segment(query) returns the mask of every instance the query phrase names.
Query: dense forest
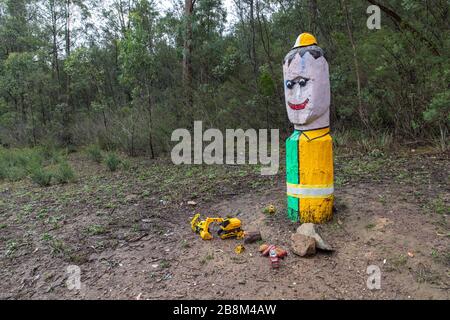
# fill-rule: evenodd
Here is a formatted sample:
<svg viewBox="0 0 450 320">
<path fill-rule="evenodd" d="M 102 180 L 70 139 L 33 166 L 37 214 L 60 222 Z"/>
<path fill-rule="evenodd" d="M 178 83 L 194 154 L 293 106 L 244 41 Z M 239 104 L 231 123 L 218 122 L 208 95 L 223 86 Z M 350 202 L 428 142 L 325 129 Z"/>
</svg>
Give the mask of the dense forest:
<svg viewBox="0 0 450 320">
<path fill-rule="evenodd" d="M 450 299 L 450 138 L 450 0 L 0 0 L 0 300 L 102 299 L 157 300 L 186 300 L 200 301 L 194 308 L 205 308 L 205 318 L 216 313 L 201 301 L 235 300 L 241 314 L 254 314 L 239 301 L 258 300 L 253 307 L 267 303 L 285 311 L 276 301 Z M 203 130 L 218 128 L 223 136 L 215 130 L 200 136 L 198 120 Z M 236 129 L 236 140 L 225 129 Z M 246 141 L 240 133 L 249 129 Z M 186 130 L 191 130 L 191 148 Z"/>
<path fill-rule="evenodd" d="M 203 120 L 204 127 L 227 128 L 280 128 L 285 135 L 292 130 L 286 116 L 283 91 L 281 62 L 299 34 L 306 31 L 315 34 L 329 62 L 332 91 L 332 126 L 337 143 L 381 144 L 402 143 L 431 143 L 445 150 L 450 118 L 450 61 L 449 0 L 277 0 L 236 0 L 227 2 L 219 0 L 174 0 L 171 4 L 145 0 L 0 0 L 0 144 L 6 147 L 43 145 L 48 144 L 69 147 L 97 144 L 103 149 L 124 151 L 130 155 L 147 154 L 153 158 L 170 150 L 172 131 L 176 128 L 191 128 L 194 120 Z M 367 7 L 377 4 L 381 12 L 381 28 L 372 30 L 367 27 Z"/>
</svg>

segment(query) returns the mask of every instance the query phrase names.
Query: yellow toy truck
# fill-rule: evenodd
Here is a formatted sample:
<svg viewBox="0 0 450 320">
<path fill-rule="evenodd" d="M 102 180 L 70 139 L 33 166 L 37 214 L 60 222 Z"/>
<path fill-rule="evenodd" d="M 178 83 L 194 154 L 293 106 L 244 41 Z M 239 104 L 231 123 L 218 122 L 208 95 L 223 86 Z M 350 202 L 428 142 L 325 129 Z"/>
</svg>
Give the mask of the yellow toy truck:
<svg viewBox="0 0 450 320">
<path fill-rule="evenodd" d="M 204 220 L 199 221 L 200 217 L 200 214 L 196 214 L 191 221 L 191 227 L 194 232 L 200 235 L 203 240 L 209 240 L 213 238 L 212 234 L 210 232 L 209 227 L 211 223 L 218 223 L 220 227 L 218 231 L 218 235 L 221 239 L 225 239 L 235 237 L 238 239 L 242 239 L 244 236 L 244 232 L 241 228 L 241 221 L 236 218 L 210 218 L 208 217 Z"/>
</svg>

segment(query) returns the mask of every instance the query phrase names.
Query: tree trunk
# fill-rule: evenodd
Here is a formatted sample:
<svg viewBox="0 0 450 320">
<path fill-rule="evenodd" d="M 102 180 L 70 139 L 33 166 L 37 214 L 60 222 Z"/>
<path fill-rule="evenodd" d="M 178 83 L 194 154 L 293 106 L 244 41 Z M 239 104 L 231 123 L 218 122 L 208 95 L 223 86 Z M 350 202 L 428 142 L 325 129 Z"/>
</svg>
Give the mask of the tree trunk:
<svg viewBox="0 0 450 320">
<path fill-rule="evenodd" d="M 191 58 L 192 54 L 192 43 L 193 37 L 192 22 L 192 18 L 195 0 L 185 0 L 185 19 L 186 27 L 184 43 L 183 58 L 183 79 L 185 98 L 185 104 L 187 116 L 189 120 L 189 126 L 193 125 L 193 90 L 192 85 L 193 75 L 192 62 Z"/>
<path fill-rule="evenodd" d="M 271 53 L 270 42 L 271 42 L 270 35 L 267 29 L 267 25 L 265 17 L 263 14 L 260 14 L 260 8 L 257 2 L 257 13 L 256 17 L 257 17 L 262 45 L 267 57 L 267 61 L 271 75 L 272 79 L 276 79 L 276 74 L 274 70 L 273 63 L 274 60 Z M 284 104 L 284 93 L 280 91 L 280 86 L 275 86 L 276 94 L 282 105 Z M 267 42 L 265 39 L 266 36 Z"/>
<path fill-rule="evenodd" d="M 317 0 L 309 0 L 309 4 L 311 16 L 310 19 L 309 30 L 312 34 L 316 35 L 318 23 L 318 9 Z"/>
<path fill-rule="evenodd" d="M 347 6 L 345 0 L 340 0 L 343 7 L 346 19 L 346 22 L 349 39 L 352 47 L 353 59 L 354 65 L 357 84 L 358 111 L 360 119 L 365 127 L 369 129 L 369 123 L 368 123 L 366 111 L 364 107 L 362 99 L 361 86 L 361 79 L 360 72 L 359 63 L 356 50 L 356 45 L 353 36 L 351 25 L 350 18 Z"/>
<path fill-rule="evenodd" d="M 255 28 L 254 7 L 254 0 L 250 0 L 250 16 L 251 36 L 251 62 L 252 62 L 255 81 L 257 81 L 258 75 L 258 68 L 256 52 L 256 33 Z"/>
<path fill-rule="evenodd" d="M 153 134 L 152 129 L 153 131 L 152 124 L 152 105 L 151 92 L 149 87 L 147 85 L 147 92 L 148 98 L 147 96 L 148 102 L 148 109 L 147 107 L 149 120 L 148 123 L 149 137 L 149 145 L 151 154 L 151 158 L 154 159 L 155 157 L 153 142 Z"/>
<path fill-rule="evenodd" d="M 135 156 L 134 145 L 135 129 L 136 120 L 135 122 L 134 120 L 132 125 L 131 140 L 131 145 L 130 156 L 133 157 Z"/>
<path fill-rule="evenodd" d="M 61 87 L 60 74 L 59 63 L 57 39 L 58 28 L 57 25 L 57 15 L 55 6 L 55 2 L 56 1 L 53 0 L 49 1 L 50 8 L 51 21 L 52 44 L 53 56 L 53 68 L 54 76 L 56 73 L 56 78 L 58 82 L 59 86 L 60 89 Z"/>
<path fill-rule="evenodd" d="M 70 75 L 66 73 L 66 111 L 64 117 L 63 115 L 64 121 L 64 131 L 65 129 L 63 140 L 64 144 L 68 145 L 72 145 L 72 134 L 71 130 L 73 119 L 74 112 L 73 107 L 71 104 L 71 93 L 70 91 L 71 79 Z M 71 0 L 66 0 L 66 10 L 65 33 L 65 41 L 66 61 L 70 57 L 71 51 L 71 36 L 70 32 L 71 14 Z"/>
</svg>

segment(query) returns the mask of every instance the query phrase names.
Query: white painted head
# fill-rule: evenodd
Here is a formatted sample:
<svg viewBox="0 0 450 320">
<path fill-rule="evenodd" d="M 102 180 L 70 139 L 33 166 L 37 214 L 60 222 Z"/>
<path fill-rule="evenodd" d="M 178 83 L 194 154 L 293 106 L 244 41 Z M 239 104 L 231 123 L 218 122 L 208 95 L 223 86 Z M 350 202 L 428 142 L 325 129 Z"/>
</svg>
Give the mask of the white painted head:
<svg viewBox="0 0 450 320">
<path fill-rule="evenodd" d="M 327 127 L 329 126 L 330 88 L 328 63 L 324 57 L 322 49 L 315 44 L 310 46 L 295 47 L 288 53 L 283 62 L 283 72 L 284 78 L 286 107 L 289 119 L 294 125 L 297 130 L 310 130 Z"/>
</svg>

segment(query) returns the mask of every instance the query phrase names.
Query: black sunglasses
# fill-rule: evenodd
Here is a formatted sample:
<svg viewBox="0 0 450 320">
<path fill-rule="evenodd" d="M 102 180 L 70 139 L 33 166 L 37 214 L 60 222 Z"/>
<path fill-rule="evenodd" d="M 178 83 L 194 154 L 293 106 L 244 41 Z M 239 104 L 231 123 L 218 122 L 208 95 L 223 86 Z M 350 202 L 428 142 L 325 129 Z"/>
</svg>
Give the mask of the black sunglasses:
<svg viewBox="0 0 450 320">
<path fill-rule="evenodd" d="M 301 78 L 301 79 L 297 81 L 293 80 L 287 80 L 286 82 L 286 86 L 288 89 L 292 89 L 297 83 L 302 87 L 306 86 L 306 85 L 309 80 L 310 79 Z"/>
</svg>

